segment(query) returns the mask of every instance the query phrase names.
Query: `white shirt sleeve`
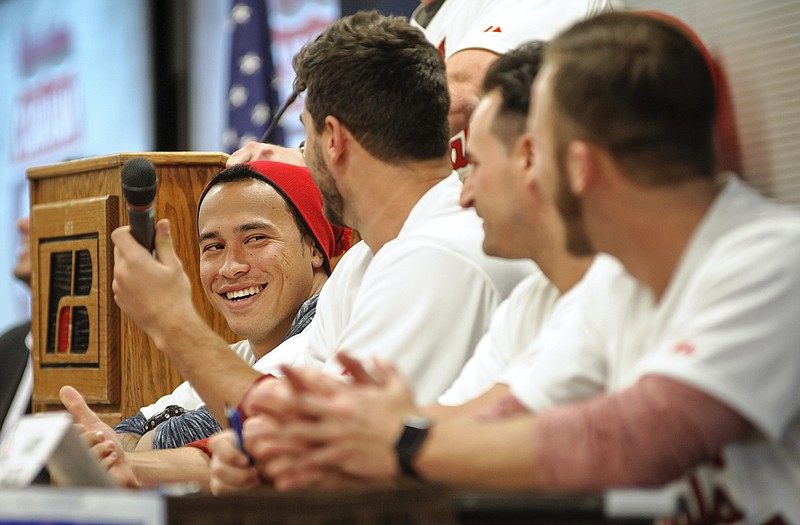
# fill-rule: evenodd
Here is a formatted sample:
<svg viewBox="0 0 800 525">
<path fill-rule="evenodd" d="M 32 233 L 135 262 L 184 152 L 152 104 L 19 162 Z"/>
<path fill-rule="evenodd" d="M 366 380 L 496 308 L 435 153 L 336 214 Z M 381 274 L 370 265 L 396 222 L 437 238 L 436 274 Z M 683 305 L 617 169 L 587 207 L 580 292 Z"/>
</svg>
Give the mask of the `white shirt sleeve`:
<svg viewBox="0 0 800 525">
<path fill-rule="evenodd" d="M 526 353 L 532 358 L 517 362 L 502 376 L 501 381 L 508 384 L 512 393 L 521 403 L 534 412 L 539 412 L 561 404 L 597 395 L 605 390 L 606 372 L 603 350 L 597 343 L 598 339 L 597 328 L 588 318 L 580 307 L 566 308 L 570 303 L 562 302 L 539 336 L 532 344 L 533 348 Z"/>
<path fill-rule="evenodd" d="M 538 338 L 531 344 L 533 348 L 525 352 L 514 362 L 500 380 L 508 384 L 513 395 L 523 404 L 534 412 L 540 412 L 551 407 L 594 396 L 605 391 L 608 378 L 608 368 L 606 364 L 606 343 L 607 331 L 618 325 L 612 320 L 617 317 L 614 305 L 608 302 L 615 297 L 623 297 L 638 290 L 638 285 L 624 270 L 617 260 L 605 255 L 598 255 L 584 278 L 559 300 L 552 314 L 543 327 Z"/>
<path fill-rule="evenodd" d="M 513 362 L 521 358 L 527 352 L 554 308 L 559 296 L 559 291 L 539 270 L 534 274 L 521 281 L 508 298 L 494 312 L 488 332 L 483 336 L 474 353 L 450 388 L 438 399 L 438 403 L 444 405 L 459 405 L 478 397 L 494 386 L 502 381 L 502 374 L 506 372 Z"/>
<path fill-rule="evenodd" d="M 774 221 L 769 229 L 763 228 L 722 247 L 699 268 L 693 281 L 694 287 L 683 290 L 692 300 L 683 304 L 667 334 L 633 372 L 634 377 L 655 374 L 673 378 L 701 389 L 718 398 L 752 422 L 770 437 L 777 439 L 800 410 L 800 336 L 800 272 L 796 269 L 800 255 L 800 242 L 796 224 Z"/>
</svg>

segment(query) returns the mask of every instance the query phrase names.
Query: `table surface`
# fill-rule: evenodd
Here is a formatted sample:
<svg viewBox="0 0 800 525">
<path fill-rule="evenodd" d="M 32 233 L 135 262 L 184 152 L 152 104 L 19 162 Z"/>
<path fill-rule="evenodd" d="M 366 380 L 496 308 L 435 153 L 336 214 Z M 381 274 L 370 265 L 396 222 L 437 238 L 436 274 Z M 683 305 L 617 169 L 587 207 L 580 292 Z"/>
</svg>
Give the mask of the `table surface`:
<svg viewBox="0 0 800 525">
<path fill-rule="evenodd" d="M 199 523 L 201 519 L 214 524 L 259 522 L 264 523 L 409 523 L 448 523 L 464 525 L 514 525 L 518 523 L 577 524 L 649 524 L 653 522 L 653 516 L 640 515 L 610 518 L 606 516 L 606 501 L 603 493 L 568 494 L 525 492 L 457 491 L 439 484 L 404 482 L 386 487 L 355 488 L 323 492 L 313 491 L 282 494 L 269 490 L 264 490 L 214 497 L 203 495 L 168 497 L 169 523 L 188 522 Z"/>
</svg>

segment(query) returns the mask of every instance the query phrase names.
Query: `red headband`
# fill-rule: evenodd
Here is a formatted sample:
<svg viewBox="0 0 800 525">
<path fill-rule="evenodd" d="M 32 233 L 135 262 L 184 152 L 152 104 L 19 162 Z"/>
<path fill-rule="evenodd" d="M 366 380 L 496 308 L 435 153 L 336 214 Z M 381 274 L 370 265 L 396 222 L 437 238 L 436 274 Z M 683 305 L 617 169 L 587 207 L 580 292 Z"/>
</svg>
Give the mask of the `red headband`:
<svg viewBox="0 0 800 525">
<path fill-rule="evenodd" d="M 317 246 L 323 253 L 325 270 L 330 274 L 330 258 L 340 255 L 350 246 L 351 231 L 347 228 L 331 225 L 324 215 L 321 193 L 313 181 L 308 168 L 289 164 L 269 161 L 253 161 L 245 164 L 259 176 L 255 177 L 267 183 L 275 189 L 297 213 L 307 229 L 312 235 Z M 219 175 L 209 181 L 198 200 L 198 217 L 201 205 L 207 193 L 218 181 Z"/>
</svg>

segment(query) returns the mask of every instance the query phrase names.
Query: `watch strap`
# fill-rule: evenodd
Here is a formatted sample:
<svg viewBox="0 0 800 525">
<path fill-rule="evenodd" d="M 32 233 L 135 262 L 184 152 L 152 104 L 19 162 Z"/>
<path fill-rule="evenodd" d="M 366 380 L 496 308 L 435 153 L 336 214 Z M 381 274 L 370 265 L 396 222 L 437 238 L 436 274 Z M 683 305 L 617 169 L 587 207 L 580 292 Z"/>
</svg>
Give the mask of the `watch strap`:
<svg viewBox="0 0 800 525">
<path fill-rule="evenodd" d="M 411 416 L 406 419 L 401 433 L 395 444 L 395 449 L 399 465 L 403 473 L 417 479 L 421 479 L 413 464 L 414 460 L 427 437 L 431 423 L 429 419 L 421 416 Z"/>
</svg>

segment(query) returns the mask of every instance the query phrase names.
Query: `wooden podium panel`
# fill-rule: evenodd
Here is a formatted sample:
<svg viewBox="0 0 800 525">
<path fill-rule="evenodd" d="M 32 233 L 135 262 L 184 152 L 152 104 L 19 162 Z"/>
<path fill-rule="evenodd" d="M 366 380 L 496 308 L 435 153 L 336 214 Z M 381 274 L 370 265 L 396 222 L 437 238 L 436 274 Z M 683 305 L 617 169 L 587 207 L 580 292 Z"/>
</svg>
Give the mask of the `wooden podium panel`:
<svg viewBox="0 0 800 525">
<path fill-rule="evenodd" d="M 58 397 L 59 388 L 66 383 L 75 386 L 107 423 L 115 423 L 174 389 L 182 380 L 178 372 L 152 342 L 114 303 L 111 288 L 113 276 L 113 247 L 109 234 L 118 226 L 130 223 L 121 188 L 121 170 L 124 163 L 134 157 L 146 157 L 155 165 L 158 178 L 156 218 L 169 218 L 176 251 L 191 282 L 194 305 L 212 327 L 229 342 L 237 340 L 225 321 L 206 301 L 199 279 L 199 257 L 195 219 L 197 201 L 207 181 L 226 166 L 227 155 L 222 153 L 121 153 L 28 169 L 31 202 L 32 314 L 34 377 L 34 411 L 63 409 Z"/>
<path fill-rule="evenodd" d="M 58 403 L 58 390 L 62 384 L 71 384 L 81 391 L 89 402 L 115 403 L 119 402 L 119 358 L 118 351 L 119 320 L 118 309 L 109 306 L 111 274 L 111 250 L 105 241 L 119 222 L 118 199 L 115 195 L 36 205 L 32 207 L 31 220 L 39 225 L 39 232 L 48 232 L 31 245 L 36 248 L 34 272 L 40 276 L 36 306 L 39 311 L 34 340 L 40 342 L 39 351 L 34 353 L 41 376 L 40 401 Z"/>
</svg>

